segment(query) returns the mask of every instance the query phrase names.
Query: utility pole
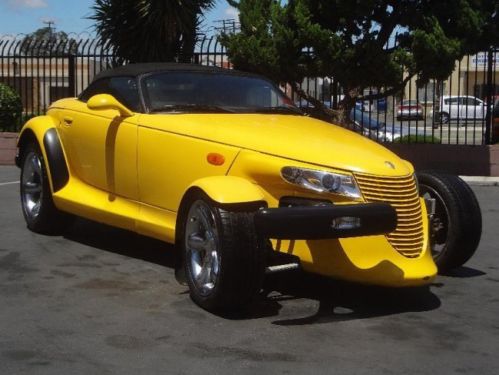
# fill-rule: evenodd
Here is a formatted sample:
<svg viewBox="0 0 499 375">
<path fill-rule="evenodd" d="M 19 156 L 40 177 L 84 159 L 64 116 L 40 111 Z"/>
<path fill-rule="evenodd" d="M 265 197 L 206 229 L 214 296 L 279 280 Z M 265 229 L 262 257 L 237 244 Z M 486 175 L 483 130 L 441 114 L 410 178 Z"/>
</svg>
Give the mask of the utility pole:
<svg viewBox="0 0 499 375">
<path fill-rule="evenodd" d="M 52 26 L 55 25 L 55 21 L 51 19 L 44 19 L 46 20 L 42 20 L 42 24 L 43 23 L 47 25 L 48 25 L 49 31 L 49 36 L 51 37 L 53 34 L 53 30 Z M 55 30 L 55 27 L 54 28 Z"/>
<path fill-rule="evenodd" d="M 215 20 L 214 23 L 218 25 L 214 27 L 217 32 L 228 33 L 234 33 L 240 29 L 240 23 L 234 19 L 223 19 L 221 20 Z"/>
</svg>

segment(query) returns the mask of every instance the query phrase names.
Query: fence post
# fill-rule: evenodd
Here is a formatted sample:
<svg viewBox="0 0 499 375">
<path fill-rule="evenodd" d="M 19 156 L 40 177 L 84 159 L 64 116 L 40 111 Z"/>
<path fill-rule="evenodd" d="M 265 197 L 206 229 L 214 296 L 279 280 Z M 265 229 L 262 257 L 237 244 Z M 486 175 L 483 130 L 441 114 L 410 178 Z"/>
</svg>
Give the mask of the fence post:
<svg viewBox="0 0 499 375">
<path fill-rule="evenodd" d="M 75 91 L 76 83 L 76 78 L 75 59 L 75 55 L 69 52 L 68 57 L 68 85 L 69 95 L 72 97 L 76 96 L 76 89 Z"/>
<path fill-rule="evenodd" d="M 492 98 L 494 94 L 493 81 L 492 77 L 493 63 L 493 59 L 494 55 L 492 46 L 488 51 L 487 58 L 487 82 L 486 107 L 487 105 L 486 112 L 486 119 L 485 140 L 485 144 L 491 144 L 492 142 L 491 138 L 492 116 Z"/>
</svg>

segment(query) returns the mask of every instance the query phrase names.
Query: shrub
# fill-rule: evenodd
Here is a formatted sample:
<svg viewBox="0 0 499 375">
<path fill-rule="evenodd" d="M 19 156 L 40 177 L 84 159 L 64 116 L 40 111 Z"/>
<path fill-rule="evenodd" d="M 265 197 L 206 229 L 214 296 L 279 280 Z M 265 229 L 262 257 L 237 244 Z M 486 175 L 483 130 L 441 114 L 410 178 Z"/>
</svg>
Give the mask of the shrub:
<svg viewBox="0 0 499 375">
<path fill-rule="evenodd" d="M 430 135 L 420 135 L 412 134 L 410 135 L 405 135 L 399 138 L 394 140 L 394 143 L 412 143 L 410 144 L 417 143 L 441 143 L 441 140 L 437 137 Z"/>
<path fill-rule="evenodd" d="M 18 93 L 10 87 L 4 84 L 0 83 L 0 131 L 14 130 L 17 129 L 22 112 L 22 104 L 21 99 Z"/>
</svg>

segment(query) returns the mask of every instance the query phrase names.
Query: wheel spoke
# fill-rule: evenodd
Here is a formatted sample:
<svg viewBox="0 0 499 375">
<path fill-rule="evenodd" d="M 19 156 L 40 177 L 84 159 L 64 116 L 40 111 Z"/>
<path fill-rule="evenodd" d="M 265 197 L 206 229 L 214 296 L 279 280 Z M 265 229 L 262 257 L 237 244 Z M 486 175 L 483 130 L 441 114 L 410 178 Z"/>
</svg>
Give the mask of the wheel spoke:
<svg viewBox="0 0 499 375">
<path fill-rule="evenodd" d="M 24 192 L 28 194 L 33 194 L 40 193 L 42 190 L 42 188 L 40 184 L 33 182 L 26 182 L 24 185 Z"/>
<path fill-rule="evenodd" d="M 38 202 L 32 207 L 31 211 L 33 216 L 35 217 L 39 214 L 40 206 L 40 202 Z"/>
<path fill-rule="evenodd" d="M 211 233 L 213 224 L 211 223 L 210 216 L 211 216 L 206 207 L 202 206 L 198 208 L 198 218 L 199 218 L 204 229 L 206 231 Z"/>
<path fill-rule="evenodd" d="M 188 212 L 184 240 L 184 245 L 187 251 L 186 254 L 192 280 L 200 294 L 207 295 L 216 287 L 217 277 L 219 272 L 218 249 L 218 240 L 216 222 L 212 208 L 202 200 L 198 200 L 193 203 Z"/>
<path fill-rule="evenodd" d="M 210 280 L 210 268 L 206 266 L 205 266 L 200 270 L 202 271 L 198 274 L 196 278 L 200 286 L 205 287 L 208 282 L 209 284 Z"/>
<path fill-rule="evenodd" d="M 211 266 L 210 278 L 210 282 L 214 284 L 216 283 L 217 278 L 219 271 L 219 267 L 218 258 L 216 252 L 212 252 L 211 257 L 211 261 L 210 268 Z"/>
<path fill-rule="evenodd" d="M 207 245 L 207 241 L 203 238 L 197 233 L 194 233 L 189 235 L 187 242 L 188 247 L 192 250 L 199 252 L 199 251 L 203 251 L 206 249 Z"/>
<path fill-rule="evenodd" d="M 41 165 L 39 157 L 33 156 L 31 160 L 32 165 L 34 173 L 38 175 L 39 176 L 41 176 Z"/>
</svg>

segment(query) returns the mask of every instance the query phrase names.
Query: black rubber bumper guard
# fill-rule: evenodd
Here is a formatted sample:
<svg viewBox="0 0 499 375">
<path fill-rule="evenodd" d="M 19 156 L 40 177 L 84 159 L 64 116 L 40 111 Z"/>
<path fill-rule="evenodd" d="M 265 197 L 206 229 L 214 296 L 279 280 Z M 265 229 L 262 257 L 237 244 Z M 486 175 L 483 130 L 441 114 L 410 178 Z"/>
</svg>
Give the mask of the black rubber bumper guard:
<svg viewBox="0 0 499 375">
<path fill-rule="evenodd" d="M 395 230 L 397 223 L 397 215 L 395 210 L 391 205 L 384 203 L 369 203 L 365 204 L 356 204 L 325 206 L 272 208 L 259 210 L 255 216 L 255 223 L 257 232 L 264 237 L 276 239 L 329 239 L 387 234 Z M 342 217 L 359 224 L 352 228 L 343 228 L 335 225 Z"/>
</svg>

